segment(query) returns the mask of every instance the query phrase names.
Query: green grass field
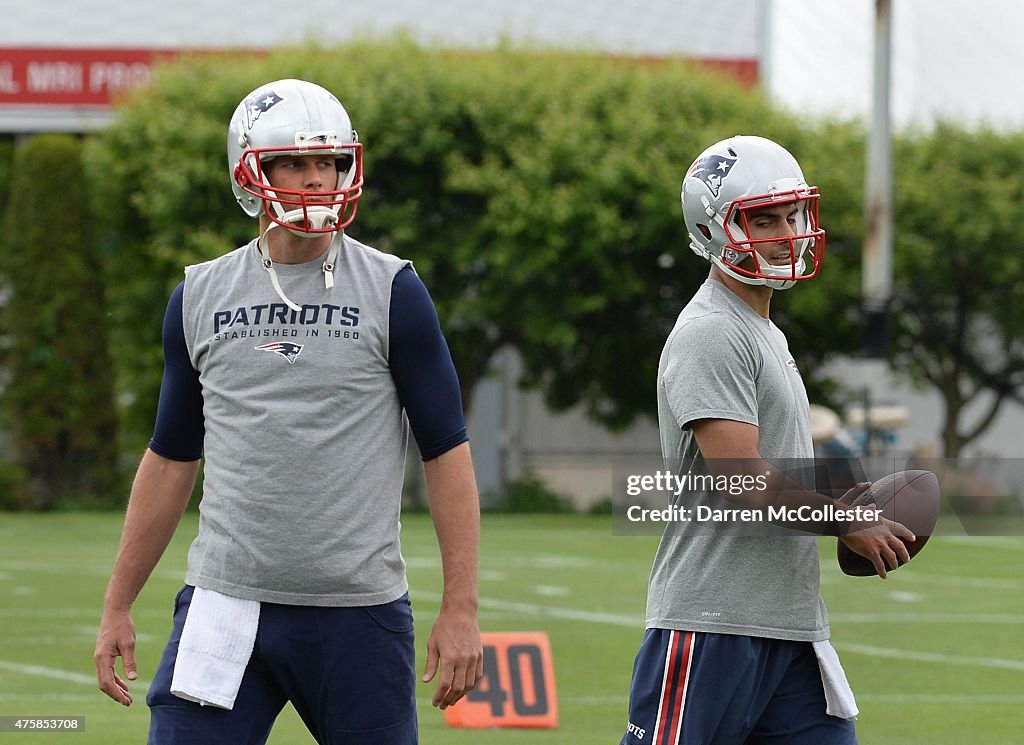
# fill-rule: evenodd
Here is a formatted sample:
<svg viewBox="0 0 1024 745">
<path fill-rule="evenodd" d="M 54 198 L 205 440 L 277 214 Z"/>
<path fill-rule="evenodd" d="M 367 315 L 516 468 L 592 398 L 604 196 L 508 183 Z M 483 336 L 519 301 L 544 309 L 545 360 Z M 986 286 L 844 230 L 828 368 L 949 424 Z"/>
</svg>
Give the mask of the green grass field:
<svg viewBox="0 0 1024 745">
<path fill-rule="evenodd" d="M 921 558 L 886 581 L 841 576 L 831 556 L 832 543 L 823 540 L 823 590 L 833 618 L 833 636 L 861 706 L 858 730 L 861 745 L 1007 745 L 1024 743 L 1024 541 L 1020 538 L 934 538 Z M 631 665 L 641 635 L 646 582 L 656 538 L 612 537 L 609 517 L 485 515 L 481 563 L 481 627 L 485 630 L 543 630 L 549 634 L 555 661 L 561 724 L 557 730 L 458 730 L 446 727 L 442 714 L 429 706 L 432 688 L 421 686 L 419 712 L 423 745 L 616 744 L 624 730 Z M 143 685 L 134 684 L 136 703 L 129 710 L 113 703 L 96 690 L 91 658 L 103 593 L 120 532 L 119 514 L 0 515 L 0 716 L 86 716 L 85 733 L 0 734 L 0 745 L 17 742 L 113 745 L 144 743 L 148 722 Z M 140 683 L 150 679 L 169 631 L 171 600 L 182 582 L 186 550 L 195 530 L 195 516 L 189 515 L 140 598 L 133 613 L 139 637 Z M 413 515 L 404 520 L 403 539 L 421 648 L 437 609 L 440 590 L 439 556 L 428 516 Z M 314 742 L 289 707 L 271 734 L 270 743 L 288 745 Z"/>
</svg>

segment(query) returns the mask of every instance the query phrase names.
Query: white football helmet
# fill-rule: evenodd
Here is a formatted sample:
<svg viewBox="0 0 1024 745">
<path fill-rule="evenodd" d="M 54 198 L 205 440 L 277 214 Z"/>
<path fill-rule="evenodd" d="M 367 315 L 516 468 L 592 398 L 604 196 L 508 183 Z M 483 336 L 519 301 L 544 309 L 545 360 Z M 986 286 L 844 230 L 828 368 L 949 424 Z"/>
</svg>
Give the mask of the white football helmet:
<svg viewBox="0 0 1024 745">
<path fill-rule="evenodd" d="M 230 122 L 227 138 L 228 165 L 234 195 L 245 213 L 253 217 L 264 213 L 270 220 L 269 228 L 259 238 L 263 262 L 279 295 L 293 309 L 301 308 L 286 297 L 280 287 L 264 237 L 271 229 L 281 227 L 300 237 L 313 237 L 342 231 L 354 220 L 363 185 L 362 149 L 345 108 L 333 94 L 320 86 L 303 80 L 285 79 L 263 84 L 246 96 L 236 108 Z M 336 156 L 337 183 L 327 191 L 315 192 L 275 188 L 264 175 L 264 164 L 279 156 L 301 156 L 324 152 Z M 335 238 L 324 263 L 325 286 L 333 287 L 333 270 L 341 242 Z"/>
<path fill-rule="evenodd" d="M 285 79 L 263 85 L 252 92 L 238 105 L 231 119 L 227 140 L 228 162 L 234 195 L 246 214 L 255 217 L 262 211 L 275 223 L 298 235 L 314 235 L 342 230 L 353 221 L 363 185 L 361 148 L 347 112 L 337 98 L 321 86 L 301 80 Z M 276 189 L 264 178 L 263 164 L 270 159 L 285 155 L 306 155 L 322 151 L 337 155 L 338 180 L 334 189 L 326 192 L 311 192 Z"/>
<path fill-rule="evenodd" d="M 825 234 L 818 222 L 818 189 L 806 183 L 799 164 L 788 151 L 771 140 L 754 136 L 736 136 L 717 143 L 706 149 L 689 168 L 682 182 L 681 201 L 692 250 L 735 279 L 750 285 L 765 285 L 774 289 L 788 289 L 798 281 L 814 278 L 820 269 L 825 243 Z M 750 239 L 748 215 L 752 210 L 786 204 L 797 204 L 796 223 L 792 236 Z M 789 244 L 789 261 L 772 264 L 758 253 L 758 245 L 783 243 Z"/>
</svg>

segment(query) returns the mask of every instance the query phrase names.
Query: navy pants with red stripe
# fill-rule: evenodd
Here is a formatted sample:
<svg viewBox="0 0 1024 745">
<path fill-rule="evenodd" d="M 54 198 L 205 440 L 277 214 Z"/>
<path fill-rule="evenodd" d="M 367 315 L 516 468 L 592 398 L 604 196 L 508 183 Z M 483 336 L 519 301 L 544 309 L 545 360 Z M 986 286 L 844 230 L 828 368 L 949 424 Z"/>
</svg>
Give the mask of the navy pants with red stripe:
<svg viewBox="0 0 1024 745">
<path fill-rule="evenodd" d="M 826 703 L 816 655 L 810 643 L 744 636 L 648 628 L 635 662 L 630 697 L 628 726 L 620 745 L 857 745 L 853 722 L 826 715 Z"/>
</svg>

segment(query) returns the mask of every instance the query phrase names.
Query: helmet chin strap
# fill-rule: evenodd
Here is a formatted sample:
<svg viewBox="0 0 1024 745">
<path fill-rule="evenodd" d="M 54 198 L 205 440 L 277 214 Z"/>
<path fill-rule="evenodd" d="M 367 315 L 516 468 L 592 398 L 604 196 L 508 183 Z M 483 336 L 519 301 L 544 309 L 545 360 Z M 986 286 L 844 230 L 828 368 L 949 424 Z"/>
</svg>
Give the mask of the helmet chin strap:
<svg viewBox="0 0 1024 745">
<path fill-rule="evenodd" d="M 282 212 L 276 203 L 272 205 L 278 214 L 278 218 L 289 232 L 299 237 L 311 237 L 315 234 L 309 231 L 321 231 L 332 227 L 338 223 L 338 213 L 330 207 L 316 206 Z M 303 225 L 308 223 L 310 230 L 304 230 L 298 227 L 292 228 L 287 225 Z M 277 223 L 272 223 L 277 227 Z"/>
<path fill-rule="evenodd" d="M 274 289 L 283 302 L 295 311 L 301 311 L 302 307 L 290 300 L 282 289 L 269 252 L 268 243 L 266 239 L 271 230 L 278 227 L 283 227 L 279 223 L 271 221 L 270 224 L 260 237 L 258 242 L 262 263 L 269 275 Z M 333 238 L 322 267 L 324 273 L 325 289 L 331 289 L 334 285 L 334 269 L 343 238 L 343 231 L 338 231 Z M 336 222 L 338 217 L 328 208 L 315 208 L 307 210 L 309 220 L 320 230 L 329 218 L 320 214 L 327 213 Z M 304 238 L 313 238 L 322 235 L 286 228 L 291 233 Z M 303 217 L 303 210 L 295 210 L 285 214 L 284 217 L 295 214 Z"/>
<path fill-rule="evenodd" d="M 795 286 L 796 280 L 791 277 L 799 277 L 803 275 L 805 270 L 805 265 L 802 255 L 793 266 L 791 272 L 789 267 L 763 266 L 760 272 L 768 274 L 776 274 L 786 278 L 774 279 L 764 279 L 763 281 L 766 286 L 776 290 L 785 290 Z"/>
<path fill-rule="evenodd" d="M 781 275 L 779 279 L 749 277 L 739 273 L 733 269 L 718 257 L 710 256 L 711 261 L 722 271 L 737 280 L 749 285 L 766 286 L 774 290 L 786 290 L 796 285 L 796 280 L 790 277 L 799 277 L 804 273 L 805 265 L 802 255 L 797 261 L 791 273 L 787 267 L 762 266 L 761 273 Z"/>
</svg>

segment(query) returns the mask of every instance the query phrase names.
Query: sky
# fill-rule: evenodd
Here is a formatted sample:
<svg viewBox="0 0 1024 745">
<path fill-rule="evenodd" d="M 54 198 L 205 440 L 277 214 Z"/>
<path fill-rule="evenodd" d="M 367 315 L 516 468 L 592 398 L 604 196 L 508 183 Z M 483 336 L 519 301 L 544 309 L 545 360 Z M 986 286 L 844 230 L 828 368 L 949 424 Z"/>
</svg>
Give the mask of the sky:
<svg viewBox="0 0 1024 745">
<path fill-rule="evenodd" d="M 899 127 L 926 126 L 938 119 L 948 118 L 972 126 L 990 125 L 999 128 L 1024 128 L 1024 99 L 1017 91 L 1018 80 L 1024 75 L 1024 44 L 1020 44 L 1020 30 L 1024 25 L 1024 4 L 1016 0 L 890 0 L 893 9 L 891 57 L 892 80 L 891 108 L 893 120 Z M 768 0 L 771 9 L 767 67 L 768 88 L 790 108 L 842 116 L 868 116 L 871 103 L 875 0 Z"/>
</svg>

